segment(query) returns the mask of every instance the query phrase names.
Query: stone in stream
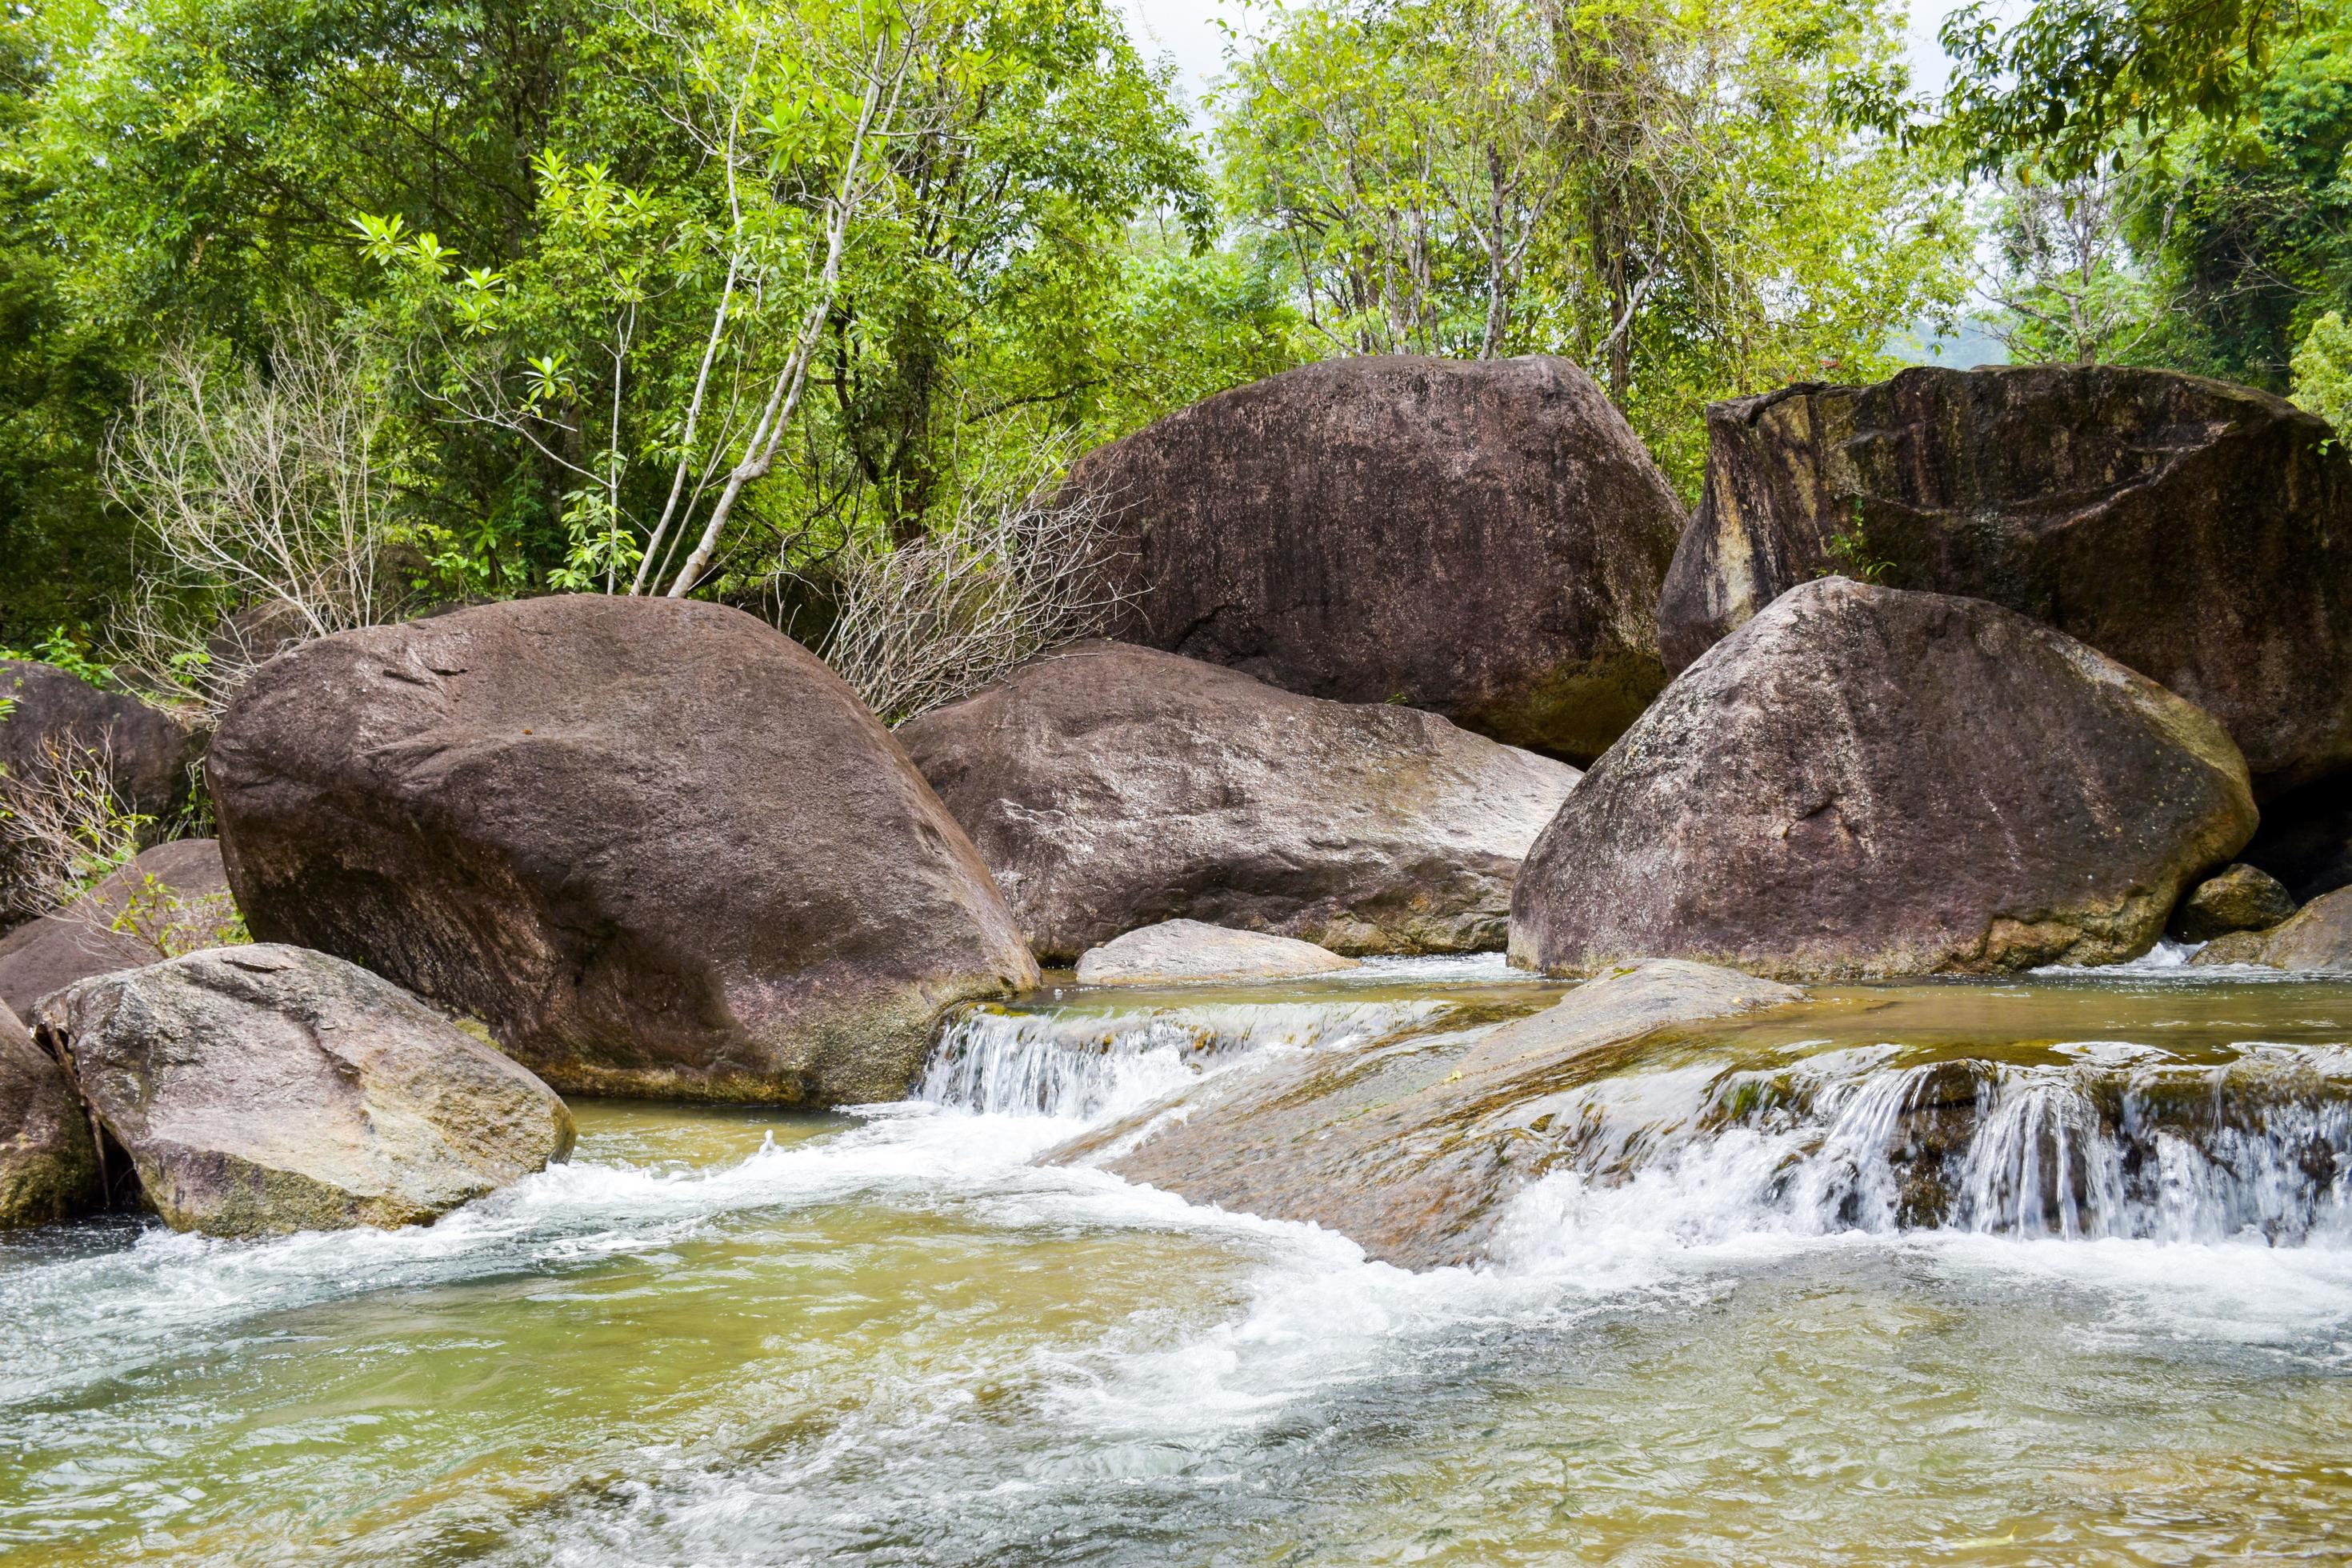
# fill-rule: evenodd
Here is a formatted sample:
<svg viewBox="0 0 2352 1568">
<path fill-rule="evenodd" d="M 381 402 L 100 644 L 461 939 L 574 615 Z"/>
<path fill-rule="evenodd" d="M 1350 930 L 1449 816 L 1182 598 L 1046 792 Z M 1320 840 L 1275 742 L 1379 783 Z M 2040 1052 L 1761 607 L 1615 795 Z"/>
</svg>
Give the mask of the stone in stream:
<svg viewBox="0 0 2352 1568">
<path fill-rule="evenodd" d="M 2263 931 L 2280 924 L 2296 912 L 2295 900 L 2276 879 L 2251 865 L 2236 863 L 2196 886 L 2176 910 L 2168 932 L 2178 941 L 2201 943 L 2232 932 Z"/>
<path fill-rule="evenodd" d="M 2110 366 L 2040 365 L 1960 371 L 1920 366 L 1870 386 L 1803 384 L 1710 408 L 1708 468 L 1702 504 L 1679 546 L 1660 606 L 1661 645 L 1669 668 L 1679 670 L 1785 591 L 1827 571 L 1881 574 L 1888 585 L 1985 598 L 2047 622 L 2214 713 L 2242 750 L 2261 798 L 2352 765 L 2352 468 L 2326 422 L 2263 392 L 2170 373 Z"/>
<path fill-rule="evenodd" d="M 101 1195 L 97 1150 L 91 1129 L 68 1078 L 55 1060 L 40 1049 L 13 1010 L 0 1005 L 0 1231 L 63 1220 L 98 1205 Z"/>
<path fill-rule="evenodd" d="M 1792 588 L 1689 668 L 1581 783 L 1529 856 L 1514 896 L 1511 961 L 1554 973 L 1590 973 L 1652 955 L 1688 958 L 1784 977 L 1984 973 L 2127 960 L 2152 946 L 2184 889 L 2230 858 L 2252 833 L 2256 816 L 2242 761 L 2221 726 L 2200 710 L 2056 630 L 1984 601 L 1885 589 L 1832 577 Z"/>
<path fill-rule="evenodd" d="M 218 1236 L 256 1236 L 297 1230 L 424 1223 L 568 1156 L 575 1134 L 569 1110 L 539 1079 L 390 983 L 334 957 L 289 946 L 268 944 L 199 952 L 146 968 L 89 979 L 44 1001 L 37 1018 L 110 1140 L 128 1153 L 147 1201 L 172 1227 Z"/>
<path fill-rule="evenodd" d="M 850 689 L 799 645 L 740 610 L 688 601 L 580 595 L 504 604 L 314 640 L 273 659 L 251 678 L 224 719 L 209 760 L 229 879 L 257 939 L 298 942 L 345 956 L 487 1025 L 509 1052 L 565 1092 L 816 1106 L 899 1098 L 921 1063 L 944 1009 L 1035 984 L 1037 970 L 985 866 L 904 753 Z"/>
<path fill-rule="evenodd" d="M 1685 516 L 1681 503 L 1629 426 L 1591 378 L 1567 360 L 1541 356 L 1472 363 L 1412 356 L 1360 356 L 1318 363 L 1218 395 L 1087 455 L 1073 467 L 1063 497 L 1094 499 L 1118 519 L 1125 546 L 1117 578 L 1128 594 L 1118 637 L 1236 668 L 1290 690 L 1346 702 L 1398 702 L 1432 710 L 1483 735 L 1581 763 L 1603 751 L 1664 684 L 1654 622 L 1660 587 Z"/>
<path fill-rule="evenodd" d="M 21 926 L 0 940 L 0 1002 L 26 1016 L 48 993 L 91 975 L 152 963 L 172 953 L 233 942 L 241 926 L 215 839 L 174 840 L 145 850 L 65 909 Z"/>
<path fill-rule="evenodd" d="M 2281 924 L 2263 931 L 2242 931 L 2217 938 L 2193 956 L 2191 964 L 2205 965 L 2233 963 L 2258 964 L 2285 970 L 2332 973 L 2352 972 L 2352 887 L 2320 896 Z"/>
<path fill-rule="evenodd" d="M 1507 1202 L 1548 1172 L 1556 1140 L 1549 1114 L 1570 1092 L 1609 1073 L 1636 1046 L 1801 997 L 1787 986 L 1706 965 L 1662 960 L 1581 985 L 1556 1005 L 1472 1040 L 1457 1032 L 1373 1050 L 1318 1054 L 1208 1079 L 1188 1115 L 1171 1117 L 1163 1104 L 1086 1136 L 1047 1155 L 1049 1163 L 1092 1164 L 1202 1203 L 1274 1218 L 1317 1223 L 1350 1237 L 1374 1258 L 1412 1269 L 1475 1261 L 1483 1255 Z"/>
<path fill-rule="evenodd" d="M 1358 969 L 1360 964 L 1312 943 L 1290 938 L 1234 930 L 1189 920 L 1173 920 L 1132 931 L 1083 953 L 1076 963 L 1076 979 L 1084 985 L 1124 985 L 1178 982 L 1264 980 L 1300 977 Z"/>
<path fill-rule="evenodd" d="M 1501 946 L 1518 863 L 1580 776 L 1571 767 L 1474 735 L 1429 712 L 1389 704 L 1349 705 L 1297 695 L 1219 666 L 1126 645 L 1089 642 L 1031 663 L 997 686 L 902 724 L 897 734 L 994 872 L 1040 959 L 1062 963 L 1138 927 L 1179 918 L 1297 938 L 1343 953 L 1472 952 Z"/>
</svg>

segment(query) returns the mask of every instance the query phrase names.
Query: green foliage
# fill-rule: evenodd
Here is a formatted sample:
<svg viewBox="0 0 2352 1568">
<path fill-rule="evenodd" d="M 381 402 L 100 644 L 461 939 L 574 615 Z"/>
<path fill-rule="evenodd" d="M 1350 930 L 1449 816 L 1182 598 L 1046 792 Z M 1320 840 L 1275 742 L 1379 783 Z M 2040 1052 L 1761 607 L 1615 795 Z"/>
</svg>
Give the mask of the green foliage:
<svg viewBox="0 0 2352 1568">
<path fill-rule="evenodd" d="M 102 689 L 116 689 L 120 685 L 112 667 L 91 658 L 86 639 L 75 637 L 64 626 L 54 626 L 31 650 L 0 647 L 0 658 L 42 663 L 62 670 Z"/>
<path fill-rule="evenodd" d="M 145 942 L 167 959 L 205 949 L 249 943 L 252 940 L 245 921 L 232 897 L 226 890 L 192 896 L 178 891 L 152 873 L 143 873 L 125 893 L 107 929 Z"/>
<path fill-rule="evenodd" d="M 1893 563 L 1874 556 L 1866 532 L 1863 501 L 1857 497 L 1853 503 L 1851 528 L 1832 535 L 1827 542 L 1827 552 L 1834 565 L 1822 571 L 1821 575 L 1842 574 L 1873 585 L 1883 583 Z"/>
<path fill-rule="evenodd" d="M 2157 138 L 2183 122 L 2229 123 L 2264 80 L 2273 47 L 2305 16 L 2303 0 L 2036 0 L 2013 25 L 2004 26 L 1991 0 L 1977 0 L 1947 16 L 1939 38 L 1952 66 L 1946 99 L 1932 135 L 1979 172 L 1996 172 L 2022 162 L 2051 177 L 2068 178 L 2098 169 L 2120 147 Z"/>
<path fill-rule="evenodd" d="M 2294 403 L 2327 420 L 2340 434 L 2352 433 L 2352 328 L 2340 311 L 2330 310 L 2315 321 L 2294 357 L 2292 366 L 2292 391 Z"/>
<path fill-rule="evenodd" d="M 1901 20 L 1893 7 L 1791 0 L 1408 0 L 1402 5 L 1295 6 L 1269 18 L 1264 44 L 1235 66 L 1220 133 L 1232 207 L 1242 221 L 1281 246 L 1325 352 L 1417 352 L 1474 356 L 1543 352 L 1570 355 L 1593 372 L 1686 489 L 1697 480 L 1706 402 L 1811 376 L 1866 377 L 1892 366 L 1882 352 L 1895 324 L 1948 315 L 1961 298 L 1969 232 L 1935 164 L 1847 123 L 1841 84 L 1899 70 Z"/>
</svg>

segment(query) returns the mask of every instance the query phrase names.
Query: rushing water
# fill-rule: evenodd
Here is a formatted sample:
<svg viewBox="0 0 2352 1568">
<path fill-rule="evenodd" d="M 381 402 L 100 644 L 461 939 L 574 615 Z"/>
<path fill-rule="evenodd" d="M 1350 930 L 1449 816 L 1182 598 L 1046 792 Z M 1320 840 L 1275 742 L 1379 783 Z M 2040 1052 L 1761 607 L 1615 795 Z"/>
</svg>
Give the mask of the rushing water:
<svg viewBox="0 0 2352 1568">
<path fill-rule="evenodd" d="M 1515 1203 L 1491 1266 L 1413 1275 L 1372 1263 L 1334 1235 L 1198 1208 L 1097 1172 L 1028 1163 L 1086 1129 L 1181 1114 L 1207 1077 L 1487 1027 L 1559 994 L 1485 963 L 1391 965 L 1276 992 L 1052 993 L 951 1026 L 915 1100 L 848 1117 L 806 1118 L 583 1103 L 575 1160 L 426 1228 L 219 1244 L 115 1221 L 0 1243 L 0 1554 L 32 1563 L 1157 1564 L 2341 1562 L 2352 1526 L 2351 987 L 2183 972 L 1821 991 L 1811 1004 L 1635 1056 L 1560 1107 L 1559 1163 Z"/>
</svg>

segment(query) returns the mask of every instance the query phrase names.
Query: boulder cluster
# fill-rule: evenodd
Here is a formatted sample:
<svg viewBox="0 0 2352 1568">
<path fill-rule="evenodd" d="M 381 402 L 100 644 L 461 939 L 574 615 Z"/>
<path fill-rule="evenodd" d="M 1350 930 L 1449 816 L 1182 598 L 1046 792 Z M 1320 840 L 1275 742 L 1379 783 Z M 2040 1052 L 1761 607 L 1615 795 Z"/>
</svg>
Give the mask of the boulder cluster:
<svg viewBox="0 0 2352 1568">
<path fill-rule="evenodd" d="M 240 690 L 202 757 L 219 838 L 161 844 L 70 905 L 0 942 L 0 1226 L 139 1203 L 177 1226 L 225 1235 L 426 1220 L 566 1155 L 564 1093 L 824 1108 L 903 1094 L 950 1009 L 1035 987 L 1045 963 L 1099 986 L 1340 974 L 1364 956 L 1497 951 L 1544 973 L 1616 978 L 1447 1062 L 1448 1079 L 1376 1086 L 1380 1115 L 1262 1086 L 1220 1119 L 1216 1160 L 1187 1160 L 1178 1134 L 1140 1144 L 1120 1168 L 1213 1199 L 1339 1223 L 1403 1262 L 1452 1257 L 1419 1223 L 1508 1152 L 1511 1106 L 1608 1040 L 1786 998 L 1783 980 L 2005 972 L 2131 959 L 2168 932 L 2220 962 L 2352 968 L 2352 466 L 2322 423 L 2265 395 L 2179 375 L 2094 367 L 1909 372 L 1876 387 L 1805 385 L 1713 409 L 1705 494 L 1694 518 L 1591 378 L 1552 358 L 1474 364 L 1400 356 L 1330 362 L 1226 393 L 1087 456 L 1058 493 L 1109 520 L 1110 638 L 1061 648 L 891 731 L 814 656 L 759 617 L 716 604 L 583 595 L 492 605 L 304 642 L 268 661 Z M 186 788 L 187 734 L 158 713 L 38 666 L 14 666 L 0 759 L 22 773 L 73 736 L 99 737 L 124 795 L 171 811 Z M 1237 1128 L 1289 1163 L 1235 1157 Z"/>
</svg>

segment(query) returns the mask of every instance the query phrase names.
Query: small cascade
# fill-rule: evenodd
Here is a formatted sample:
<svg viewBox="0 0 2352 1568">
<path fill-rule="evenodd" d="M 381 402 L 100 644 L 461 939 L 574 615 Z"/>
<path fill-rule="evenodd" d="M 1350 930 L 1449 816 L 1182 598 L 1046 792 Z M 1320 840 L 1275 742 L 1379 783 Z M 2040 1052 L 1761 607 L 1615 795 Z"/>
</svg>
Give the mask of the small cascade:
<svg viewBox="0 0 2352 1568">
<path fill-rule="evenodd" d="M 1913 1060 L 1892 1046 L 1830 1052 L 1786 1065 L 1629 1074 L 1591 1085 L 1558 1117 L 1540 1209 L 1554 1230 L 1613 1225 L 1706 1243 L 1753 1231 L 1958 1230 L 2024 1239 L 2125 1237 L 2198 1243 L 2255 1237 L 2279 1246 L 2352 1243 L 2352 1049 L 2243 1044 L 2226 1060 L 2182 1059 L 2147 1047 L 2055 1047 L 2035 1061 L 1969 1057 Z"/>
<path fill-rule="evenodd" d="M 916 1098 L 986 1114 L 1097 1120 L 1123 1115 L 1263 1050 L 1353 1049 L 1424 1025 L 1453 1010 L 1447 1001 L 1430 999 L 1410 1001 L 1211 1005 L 1108 1013 L 1079 1010 L 1027 1012 L 985 1007 L 971 1009 L 950 1023 L 929 1060 Z"/>
</svg>

